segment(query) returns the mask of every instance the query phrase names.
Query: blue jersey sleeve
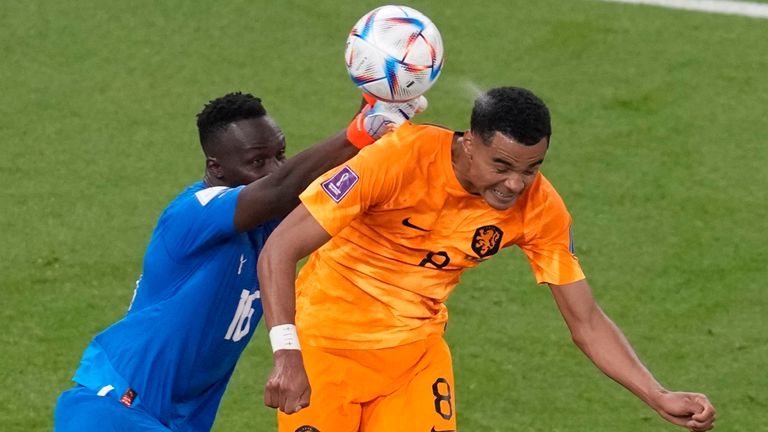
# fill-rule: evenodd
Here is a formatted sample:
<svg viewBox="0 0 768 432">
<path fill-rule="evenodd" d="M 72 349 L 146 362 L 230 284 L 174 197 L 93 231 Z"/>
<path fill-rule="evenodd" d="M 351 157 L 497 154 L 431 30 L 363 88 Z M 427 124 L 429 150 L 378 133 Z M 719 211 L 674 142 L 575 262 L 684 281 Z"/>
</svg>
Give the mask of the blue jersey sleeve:
<svg viewBox="0 0 768 432">
<path fill-rule="evenodd" d="M 238 233 L 234 225 L 234 218 L 237 199 L 243 186 L 232 188 L 219 186 L 201 189 L 193 193 L 186 194 L 178 198 L 166 211 L 157 226 L 169 255 L 178 258 L 189 255 L 227 240 Z"/>
</svg>

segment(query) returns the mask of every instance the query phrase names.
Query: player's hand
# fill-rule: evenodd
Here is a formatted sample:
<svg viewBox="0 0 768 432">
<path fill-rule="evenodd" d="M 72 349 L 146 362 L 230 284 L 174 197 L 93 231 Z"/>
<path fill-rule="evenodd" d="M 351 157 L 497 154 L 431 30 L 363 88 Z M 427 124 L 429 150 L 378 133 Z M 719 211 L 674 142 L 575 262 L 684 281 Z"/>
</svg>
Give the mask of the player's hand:
<svg viewBox="0 0 768 432">
<path fill-rule="evenodd" d="M 693 432 L 701 432 L 711 430 L 714 426 L 716 415 L 715 409 L 706 396 L 698 393 L 680 392 L 666 392 L 659 395 L 653 402 L 654 407 L 660 415 L 671 423 L 684 427 Z"/>
<path fill-rule="evenodd" d="M 409 120 L 416 114 L 424 111 L 428 105 L 427 99 L 422 95 L 417 98 L 403 103 L 390 103 L 376 100 L 369 97 L 365 98 L 365 103 L 360 112 L 353 120 L 347 128 L 347 138 L 356 147 L 361 148 L 374 142 L 385 134 L 395 129 L 404 122 Z"/>
<path fill-rule="evenodd" d="M 302 355 L 300 350 L 279 350 L 274 353 L 275 364 L 265 387 L 264 404 L 270 407 L 279 409 L 287 414 L 292 414 L 304 408 L 309 406 L 311 390 L 306 372 L 304 368 Z"/>
</svg>

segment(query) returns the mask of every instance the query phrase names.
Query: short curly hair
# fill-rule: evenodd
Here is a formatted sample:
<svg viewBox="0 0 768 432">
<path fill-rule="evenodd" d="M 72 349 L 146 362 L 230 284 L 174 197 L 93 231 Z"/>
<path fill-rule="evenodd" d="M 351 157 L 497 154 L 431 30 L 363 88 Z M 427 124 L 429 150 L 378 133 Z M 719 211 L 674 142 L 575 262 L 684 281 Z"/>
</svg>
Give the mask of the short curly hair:
<svg viewBox="0 0 768 432">
<path fill-rule="evenodd" d="M 480 136 L 485 144 L 489 143 L 495 133 L 498 132 L 524 145 L 534 145 L 543 139 L 551 137 L 551 126 L 550 113 L 544 102 L 529 90 L 517 87 L 498 87 L 490 90 L 479 96 L 475 101 L 471 116 L 470 127 L 472 131 Z"/>
<path fill-rule="evenodd" d="M 214 136 L 228 125 L 236 121 L 266 116 L 267 112 L 262 103 L 261 99 L 250 94 L 238 92 L 233 92 L 212 100 L 205 105 L 201 112 L 197 114 L 197 124 L 200 142 L 205 152 Z"/>
</svg>

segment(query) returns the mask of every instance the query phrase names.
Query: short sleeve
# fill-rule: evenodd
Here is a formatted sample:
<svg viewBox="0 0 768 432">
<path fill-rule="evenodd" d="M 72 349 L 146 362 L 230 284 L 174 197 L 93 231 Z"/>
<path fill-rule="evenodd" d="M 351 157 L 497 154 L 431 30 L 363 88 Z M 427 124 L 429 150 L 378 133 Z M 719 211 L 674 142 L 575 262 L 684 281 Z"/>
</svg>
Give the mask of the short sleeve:
<svg viewBox="0 0 768 432">
<path fill-rule="evenodd" d="M 574 251 L 571 228 L 571 217 L 558 193 L 547 183 L 538 193 L 538 197 L 530 204 L 533 208 L 527 209 L 524 224 L 524 241 L 519 246 L 527 256 L 537 282 L 559 285 L 567 284 L 581 280 L 585 277 Z"/>
<path fill-rule="evenodd" d="M 386 201 L 400 185 L 402 161 L 394 161 L 390 151 L 388 155 L 386 139 L 382 139 L 374 145 L 367 147 L 346 163 L 327 172 L 314 181 L 300 196 L 302 203 L 322 227 L 332 236 L 338 233 L 347 226 L 360 214 L 364 212 L 370 207 Z"/>
<path fill-rule="evenodd" d="M 194 253 L 228 239 L 238 233 L 234 225 L 234 217 L 238 195 L 243 187 L 232 188 L 220 186 L 203 189 L 181 197 L 170 206 L 162 216 L 158 226 L 168 253 L 172 256 L 177 258 Z"/>
</svg>

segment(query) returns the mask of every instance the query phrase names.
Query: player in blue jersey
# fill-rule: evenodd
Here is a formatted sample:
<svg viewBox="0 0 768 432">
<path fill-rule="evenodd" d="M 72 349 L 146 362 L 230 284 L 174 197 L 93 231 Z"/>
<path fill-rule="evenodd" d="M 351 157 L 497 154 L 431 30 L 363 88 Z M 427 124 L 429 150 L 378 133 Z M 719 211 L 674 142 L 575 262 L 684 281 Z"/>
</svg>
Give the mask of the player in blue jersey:
<svg viewBox="0 0 768 432">
<path fill-rule="evenodd" d="M 248 94 L 232 93 L 209 102 L 196 118 L 205 159 L 205 176 L 178 195 L 162 213 L 145 252 L 143 272 L 126 316 L 96 336 L 85 351 L 73 379 L 75 387 L 64 392 L 58 399 L 55 415 L 55 431 L 190 431 L 209 430 L 234 367 L 262 314 L 256 270 L 257 259 L 267 237 L 285 214 L 298 204 L 298 195 L 315 177 L 356 154 L 359 148 L 372 142 L 382 124 L 391 126 L 407 119 L 418 108 L 418 103 L 394 105 L 368 102 L 348 128 L 285 161 L 285 139 L 283 133 L 261 104 L 261 100 Z"/>
</svg>

